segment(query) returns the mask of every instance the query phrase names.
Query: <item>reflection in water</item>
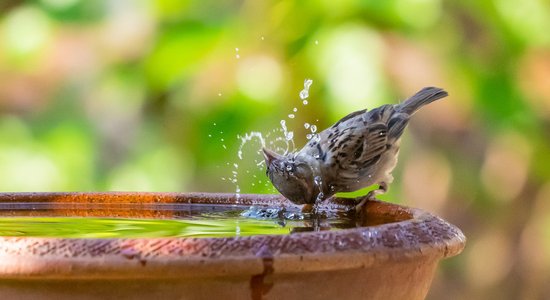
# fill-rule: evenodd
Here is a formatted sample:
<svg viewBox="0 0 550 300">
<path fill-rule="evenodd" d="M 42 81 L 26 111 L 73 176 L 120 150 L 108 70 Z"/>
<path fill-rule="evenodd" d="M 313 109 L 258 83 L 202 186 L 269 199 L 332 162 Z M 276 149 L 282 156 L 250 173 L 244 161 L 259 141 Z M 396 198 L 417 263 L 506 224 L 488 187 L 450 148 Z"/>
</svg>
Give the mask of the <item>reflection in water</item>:
<svg viewBox="0 0 550 300">
<path fill-rule="evenodd" d="M 222 237 L 278 234 L 289 234 L 303 232 L 345 229 L 360 226 L 372 226 L 396 221 L 394 216 L 380 214 L 366 215 L 361 218 L 356 217 L 355 211 L 324 211 L 320 213 L 305 212 L 277 207 L 206 205 L 191 205 L 119 206 L 77 207 L 73 205 L 68 207 L 37 206 L 13 207 L 0 207 L 0 236 L 25 236 L 79 238 L 160 237 Z"/>
</svg>

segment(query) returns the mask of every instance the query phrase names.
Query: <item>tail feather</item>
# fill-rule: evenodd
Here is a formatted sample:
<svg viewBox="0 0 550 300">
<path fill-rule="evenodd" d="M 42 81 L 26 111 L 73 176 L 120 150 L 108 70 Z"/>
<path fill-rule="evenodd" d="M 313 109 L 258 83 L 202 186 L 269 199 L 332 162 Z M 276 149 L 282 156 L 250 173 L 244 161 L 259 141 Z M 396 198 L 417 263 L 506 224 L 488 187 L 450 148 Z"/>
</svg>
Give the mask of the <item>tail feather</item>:
<svg viewBox="0 0 550 300">
<path fill-rule="evenodd" d="M 423 106 L 428 104 L 434 101 L 448 96 L 448 93 L 444 90 L 440 88 L 432 87 L 425 87 L 414 95 L 406 100 L 402 103 L 396 105 L 396 110 L 403 113 L 410 115 L 414 114 L 417 110 Z"/>
</svg>

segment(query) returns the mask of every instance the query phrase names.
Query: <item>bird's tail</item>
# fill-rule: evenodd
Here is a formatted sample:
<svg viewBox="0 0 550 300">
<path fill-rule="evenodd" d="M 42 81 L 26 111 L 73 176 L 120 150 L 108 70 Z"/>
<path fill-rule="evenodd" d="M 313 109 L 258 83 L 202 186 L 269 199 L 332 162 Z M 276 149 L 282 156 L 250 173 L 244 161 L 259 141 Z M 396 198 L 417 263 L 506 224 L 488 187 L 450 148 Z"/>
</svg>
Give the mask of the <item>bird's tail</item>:
<svg viewBox="0 0 550 300">
<path fill-rule="evenodd" d="M 432 87 L 425 87 L 414 95 L 406 100 L 402 103 L 396 105 L 396 110 L 403 113 L 410 115 L 414 114 L 417 110 L 423 106 L 428 104 L 434 101 L 448 96 L 447 92 L 440 88 Z"/>
</svg>

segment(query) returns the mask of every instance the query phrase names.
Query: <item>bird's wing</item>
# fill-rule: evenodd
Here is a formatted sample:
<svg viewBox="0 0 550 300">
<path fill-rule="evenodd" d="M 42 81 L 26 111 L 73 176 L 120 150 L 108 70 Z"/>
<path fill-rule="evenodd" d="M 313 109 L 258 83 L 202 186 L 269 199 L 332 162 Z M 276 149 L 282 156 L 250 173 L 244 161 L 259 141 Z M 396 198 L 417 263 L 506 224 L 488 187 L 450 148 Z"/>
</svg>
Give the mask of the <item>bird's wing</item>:
<svg viewBox="0 0 550 300">
<path fill-rule="evenodd" d="M 365 127 L 358 127 L 352 126 L 339 131 L 328 139 L 328 153 L 327 155 L 330 159 L 326 163 L 330 164 L 332 170 L 335 170 L 339 180 L 350 180 L 355 181 L 371 171 L 379 160 L 381 156 L 387 148 L 387 127 L 385 123 L 380 122 L 373 124 L 369 124 Z"/>
<path fill-rule="evenodd" d="M 382 155 L 388 149 L 388 145 L 391 141 L 392 130 L 388 126 L 388 122 L 395 113 L 393 106 L 386 105 L 367 112 L 366 110 L 358 111 L 350 114 L 319 134 L 318 138 L 311 139 L 301 151 L 321 161 L 325 171 L 323 175 L 332 178 L 331 182 L 338 185 L 334 188 L 338 191 L 354 190 L 369 184 L 368 174 L 374 176 Z"/>
</svg>

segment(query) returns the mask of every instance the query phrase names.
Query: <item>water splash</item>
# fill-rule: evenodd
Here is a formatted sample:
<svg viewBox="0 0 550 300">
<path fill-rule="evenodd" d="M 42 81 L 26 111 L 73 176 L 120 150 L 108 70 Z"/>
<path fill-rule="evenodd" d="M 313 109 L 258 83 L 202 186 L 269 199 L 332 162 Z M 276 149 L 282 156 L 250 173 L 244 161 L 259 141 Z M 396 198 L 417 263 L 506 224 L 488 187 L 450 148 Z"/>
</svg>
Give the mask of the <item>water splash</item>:
<svg viewBox="0 0 550 300">
<path fill-rule="evenodd" d="M 266 147 L 266 143 L 270 146 L 268 147 L 278 153 L 282 153 L 286 155 L 295 149 L 294 135 L 294 131 L 290 131 L 287 126 L 287 121 L 295 120 L 298 107 L 294 107 L 288 115 L 288 120 L 284 119 L 280 121 L 280 127 L 272 130 L 265 135 L 260 132 L 253 131 L 245 134 L 244 136 L 237 136 L 240 142 L 237 153 L 238 160 L 243 160 L 243 149 L 246 144 L 256 139 L 261 143 L 261 147 L 257 150 L 257 154 L 261 157 L 262 148 Z M 235 186 L 235 193 L 239 199 L 241 188 L 239 184 L 239 164 L 235 163 L 231 172 L 232 176 L 221 180 L 232 182 Z M 299 95 L 303 105 L 308 105 L 309 90 L 314 80 L 306 78 L 304 81 L 304 86 Z M 305 122 L 304 127 L 312 132 L 307 138 L 310 139 L 316 135 L 316 126 Z M 269 187 L 271 183 L 267 180 L 256 180 L 251 186 L 262 185 Z M 265 163 L 264 159 L 255 159 L 254 162 L 263 171 L 265 171 Z M 239 48 L 235 48 L 236 56 L 238 60 L 239 56 Z M 223 143 L 222 148 L 227 149 L 226 145 Z M 277 135 L 273 138 L 269 138 L 273 134 Z M 257 179 L 256 175 L 253 175 L 253 178 Z M 222 138 L 220 142 L 225 142 Z M 246 173 L 251 173 L 247 169 Z"/>
<path fill-rule="evenodd" d="M 294 135 L 292 131 L 288 132 L 288 133 L 286 137 L 287 140 L 289 141 L 293 140 Z"/>
<path fill-rule="evenodd" d="M 295 148 L 294 135 L 293 131 L 289 131 L 287 127 L 286 120 L 281 120 L 280 123 L 283 135 L 282 141 L 285 141 L 286 145 L 286 149 L 284 151 L 284 155 L 288 154 L 291 150 L 292 152 Z M 304 81 L 304 88 L 300 91 L 299 96 L 305 106 L 308 104 L 309 90 L 313 82 L 313 79 L 306 78 Z M 295 119 L 296 117 L 295 113 L 298 112 L 298 107 L 293 107 L 293 113 L 288 114 L 288 119 Z"/>
<path fill-rule="evenodd" d="M 319 193 L 316 198 L 315 203 L 316 204 L 324 200 L 323 186 L 323 182 L 321 176 L 315 176 L 314 179 L 314 184 L 318 187 L 320 192 Z"/>
<path fill-rule="evenodd" d="M 269 146 L 270 149 L 273 150 L 278 153 L 284 153 L 289 147 L 289 142 L 286 135 L 285 137 L 282 128 L 275 128 L 267 133 L 265 136 L 266 141 Z M 273 138 L 272 135 L 276 135 Z"/>
<path fill-rule="evenodd" d="M 241 141 L 237 153 L 238 158 L 243 161 L 243 148 L 246 143 L 252 141 L 253 139 L 257 139 L 260 141 L 261 147 L 259 151 L 261 151 L 261 148 L 265 147 L 265 140 L 261 132 L 250 132 L 242 136 L 237 136 Z M 239 172 L 238 171 L 239 167 L 239 163 L 234 163 L 233 166 L 234 170 L 232 172 L 232 177 L 228 180 L 235 185 L 235 192 L 237 199 L 239 199 L 241 190 L 238 179 Z M 246 173 L 249 173 L 248 169 Z"/>
<path fill-rule="evenodd" d="M 322 178 L 319 176 L 315 176 L 314 178 L 314 182 L 319 188 L 322 184 Z"/>
<path fill-rule="evenodd" d="M 289 152 L 295 148 L 295 144 L 293 139 L 293 135 L 294 136 L 292 131 L 288 131 L 285 120 L 281 120 L 280 122 L 281 128 L 283 132 L 284 137 L 286 141 L 287 147 L 284 152 L 284 155 L 288 154 Z"/>
<path fill-rule="evenodd" d="M 244 146 L 247 142 L 251 141 L 255 138 L 256 138 L 260 141 L 262 149 L 264 146 L 265 148 L 266 143 L 264 138 L 261 132 L 257 132 L 254 131 L 247 133 L 244 136 L 240 137 L 241 141 L 241 144 L 239 145 L 238 152 L 238 156 L 241 161 L 243 159 L 242 152 Z"/>
<path fill-rule="evenodd" d="M 303 100 L 303 104 L 306 105 L 308 104 L 307 98 L 309 97 L 309 89 L 313 82 L 313 80 L 311 79 L 305 79 L 304 83 L 304 87 L 302 91 L 301 90 L 299 95 L 302 100 Z"/>
<path fill-rule="evenodd" d="M 311 124 L 305 123 L 304 126 L 307 130 L 309 128 L 311 132 L 312 133 L 307 134 L 306 137 L 307 140 L 310 140 L 315 137 L 319 137 L 320 136 L 316 133 L 317 131 L 317 126 L 313 124 Z"/>
</svg>

